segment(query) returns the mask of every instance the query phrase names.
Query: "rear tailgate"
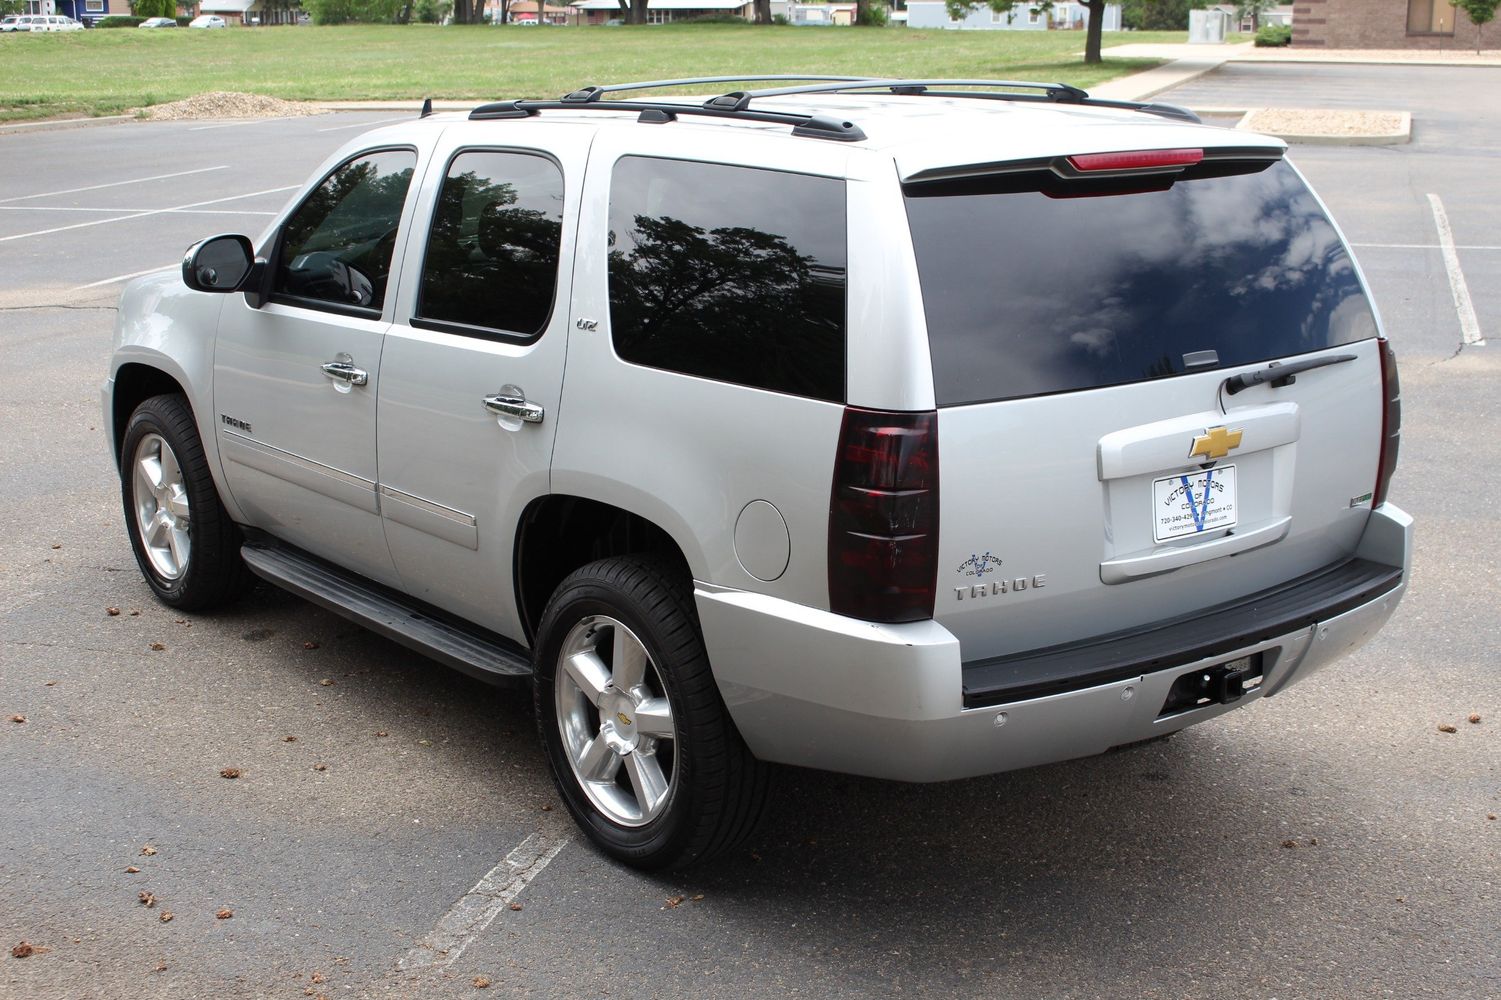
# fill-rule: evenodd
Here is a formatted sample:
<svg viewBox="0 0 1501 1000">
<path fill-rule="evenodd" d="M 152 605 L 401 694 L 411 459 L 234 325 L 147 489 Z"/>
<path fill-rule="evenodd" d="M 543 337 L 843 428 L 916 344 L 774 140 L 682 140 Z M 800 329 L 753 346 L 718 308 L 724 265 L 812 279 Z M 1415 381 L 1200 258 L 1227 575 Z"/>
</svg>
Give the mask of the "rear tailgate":
<svg viewBox="0 0 1501 1000">
<path fill-rule="evenodd" d="M 1048 165 L 905 186 L 933 362 L 941 461 L 940 554 L 935 618 L 960 638 L 966 663 L 1175 621 L 1349 560 L 1366 522 L 1378 469 L 1383 408 L 1376 320 L 1354 262 L 1321 205 L 1292 167 L 1257 150 L 1232 152 L 1153 174 L 1111 160 L 1104 175 L 1069 177 L 1071 166 Z M 1282 384 L 1266 382 L 1233 393 L 1233 376 L 1311 360 L 1329 361 Z"/>
</svg>

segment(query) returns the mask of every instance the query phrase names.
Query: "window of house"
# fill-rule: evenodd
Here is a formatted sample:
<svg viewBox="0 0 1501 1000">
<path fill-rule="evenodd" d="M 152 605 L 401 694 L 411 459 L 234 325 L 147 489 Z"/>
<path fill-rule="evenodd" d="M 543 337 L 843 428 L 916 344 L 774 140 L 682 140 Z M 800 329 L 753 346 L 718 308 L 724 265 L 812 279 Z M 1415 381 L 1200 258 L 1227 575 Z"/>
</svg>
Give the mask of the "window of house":
<svg viewBox="0 0 1501 1000">
<path fill-rule="evenodd" d="M 1035 25 L 1041 23 L 1041 19 L 1042 15 L 1040 9 L 1035 7 L 1028 10 L 1028 23 Z"/>
<path fill-rule="evenodd" d="M 1408 0 L 1408 13 L 1407 30 L 1408 34 L 1431 34 L 1453 36 L 1454 32 L 1455 10 L 1447 0 Z"/>
<path fill-rule="evenodd" d="M 459 154 L 451 162 L 438 197 L 425 254 L 415 324 L 459 328 L 456 332 L 483 334 L 494 332 L 530 337 L 542 333 L 551 317 L 556 289 L 561 241 L 564 181 L 557 163 L 541 155 L 493 151 L 470 151 Z"/>
<path fill-rule="evenodd" d="M 672 12 L 663 10 L 648 10 L 648 24 L 661 24 L 670 23 L 672 19 Z"/>
<path fill-rule="evenodd" d="M 379 313 L 383 303 L 402 210 L 417 158 L 411 150 L 383 150 L 352 159 L 335 170 L 312 192 L 286 222 L 277 254 L 274 293 L 303 306 L 333 308 L 358 314 Z"/>
<path fill-rule="evenodd" d="M 104 0 L 86 0 L 85 6 L 86 12 L 99 13 L 105 11 L 105 4 Z"/>
<path fill-rule="evenodd" d="M 612 181 L 608 264 L 611 331 L 616 352 L 626 361 L 704 378 L 831 401 L 844 399 L 846 235 L 845 185 L 842 180 L 754 168 L 643 157 L 624 157 L 615 165 Z"/>
</svg>

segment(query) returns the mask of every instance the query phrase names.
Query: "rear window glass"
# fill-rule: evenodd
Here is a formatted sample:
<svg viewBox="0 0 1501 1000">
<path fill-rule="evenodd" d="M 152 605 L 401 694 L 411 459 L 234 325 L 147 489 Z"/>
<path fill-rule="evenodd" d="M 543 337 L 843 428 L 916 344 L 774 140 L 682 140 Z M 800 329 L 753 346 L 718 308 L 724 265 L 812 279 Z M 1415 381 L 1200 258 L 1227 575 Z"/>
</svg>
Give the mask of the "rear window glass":
<svg viewBox="0 0 1501 1000">
<path fill-rule="evenodd" d="M 908 185 L 907 201 L 926 314 L 938 404 L 956 405 L 1130 383 L 1183 373 L 1185 354 L 1214 350 L 1221 368 L 1306 353 L 1375 336 L 1375 320 L 1349 255 L 1311 192 L 1289 165 L 1280 161 L 1267 166 L 1205 166 L 1163 190 L 1067 189 L 1049 172 Z"/>
</svg>

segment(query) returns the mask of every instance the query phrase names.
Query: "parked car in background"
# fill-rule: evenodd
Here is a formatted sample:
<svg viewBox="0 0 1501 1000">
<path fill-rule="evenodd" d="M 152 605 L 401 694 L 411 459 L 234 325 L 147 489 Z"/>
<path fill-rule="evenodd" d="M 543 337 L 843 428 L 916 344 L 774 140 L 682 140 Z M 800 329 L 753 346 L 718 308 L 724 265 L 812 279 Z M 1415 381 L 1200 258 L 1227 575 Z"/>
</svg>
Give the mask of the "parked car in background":
<svg viewBox="0 0 1501 1000">
<path fill-rule="evenodd" d="M 142 28 L 175 28 L 177 24 L 176 20 L 172 18 L 162 17 L 153 17 L 145 20 L 137 27 Z"/>
<path fill-rule="evenodd" d="M 48 32 L 79 31 L 84 29 L 84 24 L 70 17 L 54 15 L 34 15 L 31 19 L 31 25 L 30 30 L 34 32 Z"/>
<path fill-rule="evenodd" d="M 0 19 L 0 32 L 8 32 L 20 30 L 18 26 L 21 19 L 18 15 L 11 15 Z"/>
<path fill-rule="evenodd" d="M 188 24 L 188 28 L 209 29 L 221 29 L 227 26 L 226 21 L 221 17 L 216 15 L 207 14 L 196 17 Z"/>
</svg>

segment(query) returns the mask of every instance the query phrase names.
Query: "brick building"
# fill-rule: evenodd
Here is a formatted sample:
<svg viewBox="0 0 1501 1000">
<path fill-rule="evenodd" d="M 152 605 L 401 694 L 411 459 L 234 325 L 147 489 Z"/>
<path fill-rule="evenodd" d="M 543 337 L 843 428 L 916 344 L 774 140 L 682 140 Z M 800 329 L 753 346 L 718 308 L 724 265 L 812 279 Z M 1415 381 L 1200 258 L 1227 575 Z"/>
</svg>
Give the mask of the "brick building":
<svg viewBox="0 0 1501 1000">
<path fill-rule="evenodd" d="M 1425 49 L 1476 48 L 1476 28 L 1464 13 L 1445 0 L 1294 0 L 1292 27 L 1294 47 L 1360 48 L 1369 49 Z M 1495 48 L 1488 31 L 1483 38 L 1483 47 Z"/>
</svg>

